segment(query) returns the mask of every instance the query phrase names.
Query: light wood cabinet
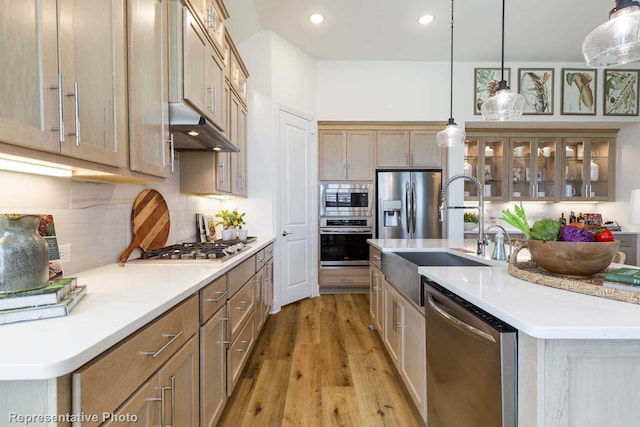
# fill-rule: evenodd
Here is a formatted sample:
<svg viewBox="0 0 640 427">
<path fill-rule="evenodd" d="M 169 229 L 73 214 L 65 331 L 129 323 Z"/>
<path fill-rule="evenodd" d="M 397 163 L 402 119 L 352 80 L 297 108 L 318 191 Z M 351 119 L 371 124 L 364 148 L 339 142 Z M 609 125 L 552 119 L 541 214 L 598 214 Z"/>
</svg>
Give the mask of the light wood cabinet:
<svg viewBox="0 0 640 427">
<path fill-rule="evenodd" d="M 383 336 L 384 316 L 383 306 L 384 280 L 384 276 L 381 270 L 381 251 L 371 246 L 370 251 L 370 313 L 372 324 L 379 332 Z"/>
<path fill-rule="evenodd" d="M 131 170 L 161 177 L 168 177 L 172 170 L 173 155 L 170 144 L 168 116 L 168 9 L 168 2 L 157 0 L 133 0 L 128 2 L 128 73 L 129 91 L 128 95 L 130 163 Z"/>
<path fill-rule="evenodd" d="M 561 174 L 562 190 L 560 196 L 561 200 L 568 201 L 611 201 L 615 200 L 615 139 L 608 137 L 569 137 L 562 139 L 561 158 Z"/>
<path fill-rule="evenodd" d="M 162 425 L 193 427 L 199 427 L 199 364 L 198 335 L 191 338 L 159 371 L 160 391 L 161 397 L 165 402 L 165 412 L 161 415 Z"/>
<path fill-rule="evenodd" d="M 319 281 L 320 293 L 330 293 L 337 292 L 339 293 L 350 292 L 367 293 L 369 286 L 369 271 L 367 267 L 357 267 L 319 268 Z"/>
<path fill-rule="evenodd" d="M 217 50 L 223 55 L 225 47 L 224 45 L 225 29 L 225 20 L 229 18 L 229 15 L 222 1 L 218 0 L 190 0 L 190 2 L 193 6 L 204 30 L 212 41 Z"/>
<path fill-rule="evenodd" d="M 319 176 L 320 180 L 374 180 L 374 151 L 375 131 L 340 131 L 324 130 L 319 132 L 319 161 L 320 167 Z"/>
<path fill-rule="evenodd" d="M 105 2 L 96 0 L 78 1 L 11 2 L 3 6 L 1 22 L 4 34 L 0 43 L 0 52 L 5 59 L 3 67 L 7 67 L 1 87 L 4 107 L 0 107 L 0 140 L 7 143 L 62 154 L 69 157 L 117 167 L 127 166 L 128 147 L 126 103 L 126 8 L 124 0 Z"/>
<path fill-rule="evenodd" d="M 615 131 L 607 130 L 564 130 L 552 131 L 548 130 L 534 131 L 513 130 L 495 135 L 491 135 L 485 132 L 469 132 L 465 145 L 465 155 L 464 172 L 478 178 L 484 186 L 485 192 L 490 191 L 490 198 L 485 193 L 485 199 L 499 201 L 515 200 L 564 201 L 615 201 L 615 187 L 616 141 Z M 477 199 L 477 191 L 474 185 L 467 181 L 464 186 L 466 200 Z"/>
<path fill-rule="evenodd" d="M 200 364 L 201 368 L 200 385 L 200 413 L 202 427 L 212 427 L 216 425 L 226 404 L 227 399 L 226 380 L 227 350 L 228 346 L 227 333 L 227 317 L 226 306 L 222 306 L 200 329 Z"/>
<path fill-rule="evenodd" d="M 247 196 L 247 191 L 246 179 L 247 173 L 247 142 L 246 138 L 247 130 L 247 110 L 234 90 L 231 94 L 229 113 L 229 137 L 232 143 L 238 147 L 240 151 L 236 153 L 229 153 L 230 169 L 231 193 L 236 195 Z"/>
<path fill-rule="evenodd" d="M 158 374 L 155 374 L 143 385 L 115 412 L 107 418 L 104 427 L 118 427 L 122 426 L 131 427 L 155 427 L 161 425 L 161 410 L 162 404 L 159 390 L 160 390 L 159 378 Z"/>
<path fill-rule="evenodd" d="M 56 3 L 52 1 L 34 2 L 12 1 L 2 3 L 0 15 L 0 26 L 2 33 L 0 40 L 0 56 L 5 59 L 0 62 L 0 91 L 2 98 L 0 105 L 0 140 L 7 143 L 53 152 L 60 152 L 60 124 L 62 115 L 59 109 L 60 96 L 58 86 Z"/>
<path fill-rule="evenodd" d="M 224 77 L 222 60 L 211 44 L 208 38 L 203 32 L 197 20 L 186 7 L 182 7 L 183 25 L 182 39 L 183 90 L 183 99 L 190 104 L 204 116 L 206 117 L 222 131 L 226 130 L 226 107 L 224 103 Z"/>
<path fill-rule="evenodd" d="M 508 197 L 512 200 L 527 200 L 550 201 L 558 200 L 561 188 L 559 176 L 559 161 L 560 139 L 552 137 L 510 137 L 509 142 L 509 148 L 507 152 L 508 165 L 507 170 L 512 172 L 508 180 Z"/>
<path fill-rule="evenodd" d="M 408 130 L 379 130 L 377 136 L 377 160 L 376 165 L 380 168 L 413 168 L 442 168 L 445 154 L 443 149 L 437 146 L 436 135 L 436 131 L 424 130 Z"/>
<path fill-rule="evenodd" d="M 151 323 L 134 335 L 78 370 L 72 375 L 73 401 L 73 410 L 89 414 L 100 414 L 114 411 L 132 396 L 138 387 L 143 384 L 169 360 L 198 330 L 198 296 L 193 296 Z M 162 382 L 162 386 L 171 387 L 168 385 Z M 98 425 L 89 422 L 85 425 Z"/>
<path fill-rule="evenodd" d="M 619 247 L 620 251 L 624 252 L 625 256 L 625 264 L 632 265 L 638 265 L 638 234 L 627 234 L 615 233 L 615 239 L 620 242 Z"/>
<path fill-rule="evenodd" d="M 426 334 L 424 313 L 416 307 L 400 293 L 388 281 L 383 281 L 384 298 L 384 315 L 382 336 L 389 355 L 394 363 L 414 402 L 424 420 L 426 416 L 426 396 L 427 392 L 426 383 Z"/>
</svg>

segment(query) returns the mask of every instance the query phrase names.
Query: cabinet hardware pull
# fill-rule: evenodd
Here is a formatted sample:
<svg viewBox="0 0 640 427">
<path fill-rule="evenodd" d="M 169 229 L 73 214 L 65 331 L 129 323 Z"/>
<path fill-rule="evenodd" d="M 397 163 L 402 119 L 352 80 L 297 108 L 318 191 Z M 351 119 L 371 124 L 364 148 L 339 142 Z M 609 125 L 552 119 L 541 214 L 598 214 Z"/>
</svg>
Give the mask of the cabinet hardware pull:
<svg viewBox="0 0 640 427">
<path fill-rule="evenodd" d="M 220 301 L 227 295 L 228 291 L 221 292 L 219 291 L 214 293 L 221 295 L 217 298 L 207 298 L 204 300 L 208 302 L 212 302 L 216 303 Z"/>
<path fill-rule="evenodd" d="M 396 307 L 401 310 L 396 310 L 396 316 L 394 316 L 394 320 L 395 326 L 394 324 L 394 329 L 399 329 L 403 327 L 403 323 L 402 322 L 397 320 L 397 316 L 398 312 L 402 313 L 402 309 L 404 308 L 404 305 L 399 303 L 397 303 Z"/>
<path fill-rule="evenodd" d="M 243 306 L 236 306 L 235 309 L 240 310 L 244 310 L 248 308 L 248 307 L 251 303 L 251 301 L 239 301 L 240 304 L 243 304 Z"/>
<path fill-rule="evenodd" d="M 247 345 L 242 349 L 238 349 L 235 351 L 240 352 L 246 352 L 250 346 L 253 339 L 251 339 L 247 341 L 239 341 L 242 343 L 247 343 Z"/>
<path fill-rule="evenodd" d="M 75 131 L 66 135 L 70 136 L 75 136 L 76 140 L 75 144 L 77 147 L 81 144 L 80 123 L 80 116 L 79 93 L 79 85 L 76 80 L 74 83 L 74 93 L 68 93 L 67 96 L 74 96 L 75 125 Z"/>
<path fill-rule="evenodd" d="M 170 160 L 168 164 L 165 160 L 164 165 L 166 166 L 170 166 L 172 174 L 174 171 L 174 160 L 175 154 L 174 156 L 175 151 L 174 140 L 174 136 L 171 132 L 170 137 L 166 142 L 169 144 L 170 150 Z M 163 151 L 163 156 L 164 154 L 164 149 Z"/>
<path fill-rule="evenodd" d="M 59 123 L 57 128 L 55 127 L 50 130 L 59 132 L 59 142 L 63 143 L 65 139 L 64 122 L 64 114 L 63 89 L 64 91 L 63 75 L 59 72 L 58 79 L 58 86 L 50 86 L 50 89 L 58 89 L 58 117 Z"/>
<path fill-rule="evenodd" d="M 225 163 L 223 159 L 219 167 L 221 170 L 220 176 L 218 181 L 219 181 L 220 184 L 224 184 Z"/>
<path fill-rule="evenodd" d="M 161 386 L 161 423 L 162 427 L 166 427 L 166 414 L 165 416 L 166 407 L 165 392 L 170 389 L 171 393 L 171 417 L 170 415 L 171 422 L 170 426 L 175 426 L 175 376 L 171 376 L 171 386 Z"/>
<path fill-rule="evenodd" d="M 217 116 L 217 112 L 216 87 L 214 82 L 212 82 L 211 84 L 212 102 L 211 106 L 212 104 L 211 112 L 215 115 Z"/>
<path fill-rule="evenodd" d="M 376 255 L 372 255 L 371 258 L 375 260 L 380 260 L 381 258 L 380 256 Z"/>
<path fill-rule="evenodd" d="M 170 340 L 165 343 L 161 348 L 156 351 L 141 352 L 141 354 L 148 355 L 152 356 L 152 358 L 155 358 L 180 336 L 182 335 L 183 331 L 180 331 L 176 334 L 162 334 L 163 337 L 170 337 Z"/>
</svg>

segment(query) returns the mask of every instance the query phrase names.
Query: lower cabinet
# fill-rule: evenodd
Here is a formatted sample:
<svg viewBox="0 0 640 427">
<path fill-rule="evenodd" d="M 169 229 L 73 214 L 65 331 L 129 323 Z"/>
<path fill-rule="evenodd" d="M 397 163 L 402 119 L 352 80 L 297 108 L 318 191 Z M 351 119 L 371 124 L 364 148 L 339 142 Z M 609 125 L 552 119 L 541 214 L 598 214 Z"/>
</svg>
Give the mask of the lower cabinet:
<svg viewBox="0 0 640 427">
<path fill-rule="evenodd" d="M 201 361 L 200 384 L 200 408 L 201 426 L 206 427 L 212 427 L 216 425 L 221 415 L 227 400 L 226 379 L 227 359 L 227 315 L 226 306 L 222 306 L 200 329 L 200 349 Z"/>
<path fill-rule="evenodd" d="M 380 270 L 372 264 L 370 267 L 370 305 L 371 325 L 379 331 L 383 330 L 384 317 L 383 304 L 383 290 L 384 276 Z"/>
<path fill-rule="evenodd" d="M 383 315 L 384 319 L 379 320 L 382 327 L 379 331 L 387 350 L 418 410 L 426 422 L 426 348 L 425 337 L 426 333 L 424 312 L 415 306 L 390 284 L 382 278 L 377 280 L 383 283 L 382 311 L 378 316 Z M 372 281 L 374 274 L 379 274 L 381 278 L 383 273 L 376 273 L 377 268 L 372 266 Z"/>
</svg>

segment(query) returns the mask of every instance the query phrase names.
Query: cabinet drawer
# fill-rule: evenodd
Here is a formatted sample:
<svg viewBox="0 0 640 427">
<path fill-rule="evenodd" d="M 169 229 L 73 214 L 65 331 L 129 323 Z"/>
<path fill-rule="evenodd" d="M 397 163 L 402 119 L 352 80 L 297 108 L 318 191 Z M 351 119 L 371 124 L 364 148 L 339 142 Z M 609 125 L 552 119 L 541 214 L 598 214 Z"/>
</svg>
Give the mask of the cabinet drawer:
<svg viewBox="0 0 640 427">
<path fill-rule="evenodd" d="M 228 288 L 229 290 L 228 297 L 233 296 L 243 285 L 249 281 L 256 271 L 256 256 L 253 255 L 228 272 Z"/>
<path fill-rule="evenodd" d="M 230 341 L 233 341 L 237 336 L 246 319 L 254 312 L 255 281 L 251 280 L 235 295 L 228 302 L 228 314 L 230 329 Z"/>
<path fill-rule="evenodd" d="M 266 261 L 266 253 L 264 248 L 262 249 L 256 253 L 255 258 L 256 256 L 256 271 L 260 270 L 264 265 Z"/>
<path fill-rule="evenodd" d="M 381 251 L 378 249 L 372 246 L 370 246 L 370 263 L 375 266 L 379 269 L 381 269 Z"/>
<path fill-rule="evenodd" d="M 265 246 L 265 262 L 274 257 L 274 243 L 270 243 L 266 248 Z"/>
<path fill-rule="evenodd" d="M 200 290 L 200 324 L 204 324 L 212 315 L 226 303 L 227 299 L 227 276 L 223 275 Z"/>
<path fill-rule="evenodd" d="M 187 341 L 198 329 L 198 297 L 194 295 L 187 300 L 141 329 L 75 372 L 72 377 L 72 405 L 74 413 L 100 414 L 113 411 L 120 405 Z"/>
<path fill-rule="evenodd" d="M 254 317 L 253 313 L 235 341 L 233 341 L 229 349 L 227 363 L 227 394 L 230 396 L 239 378 L 242 368 L 251 349 L 254 341 Z"/>
</svg>

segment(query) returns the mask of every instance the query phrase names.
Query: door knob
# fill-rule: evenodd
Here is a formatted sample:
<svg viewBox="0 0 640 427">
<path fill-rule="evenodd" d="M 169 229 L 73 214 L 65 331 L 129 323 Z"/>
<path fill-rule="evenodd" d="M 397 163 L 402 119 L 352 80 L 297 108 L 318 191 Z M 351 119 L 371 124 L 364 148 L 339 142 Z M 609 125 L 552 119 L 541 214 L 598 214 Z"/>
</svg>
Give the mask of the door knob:
<svg viewBox="0 0 640 427">
<path fill-rule="evenodd" d="M 294 233 L 290 233 L 286 231 L 283 231 L 282 234 L 282 236 L 286 237 L 287 235 L 292 234 Z"/>
</svg>

